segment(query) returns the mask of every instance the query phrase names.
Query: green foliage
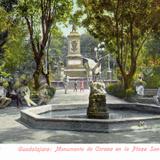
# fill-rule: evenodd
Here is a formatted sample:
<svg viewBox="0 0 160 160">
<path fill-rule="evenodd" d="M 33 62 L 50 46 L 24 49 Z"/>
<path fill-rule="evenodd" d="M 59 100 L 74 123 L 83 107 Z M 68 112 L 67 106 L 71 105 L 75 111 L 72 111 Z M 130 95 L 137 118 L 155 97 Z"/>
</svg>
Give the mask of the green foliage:
<svg viewBox="0 0 160 160">
<path fill-rule="evenodd" d="M 160 19 L 158 18 L 160 15 L 160 4 L 153 0 L 126 0 L 128 1 L 120 0 L 112 0 L 108 1 L 102 0 L 103 1 L 95 0 L 78 0 L 77 3 L 81 9 L 82 17 L 82 22 L 83 26 L 87 28 L 88 32 L 96 38 L 97 38 L 101 41 L 105 41 L 107 48 L 111 53 L 115 55 L 117 62 L 117 64 L 120 69 L 121 74 L 125 89 L 129 88 L 131 84 L 129 83 L 132 81 L 137 68 L 137 60 L 142 51 L 145 42 L 148 38 L 150 34 L 159 30 L 160 26 Z"/>
<path fill-rule="evenodd" d="M 0 2 L 0 6 L 1 6 L 8 12 L 12 11 L 14 7 L 15 4 L 17 4 L 17 0 L 1 0 Z"/>
<path fill-rule="evenodd" d="M 147 41 L 146 45 L 147 51 L 147 53 L 153 57 L 154 58 L 160 57 L 160 44 L 159 46 L 160 42 L 160 33 L 156 33 L 158 34 L 153 34 L 149 40 Z"/>
<path fill-rule="evenodd" d="M 148 78 L 147 82 L 145 83 L 147 83 L 146 88 L 156 88 L 160 87 L 160 75 L 158 74 L 154 75 L 152 77 Z"/>
<path fill-rule="evenodd" d="M 49 98 L 53 98 L 54 95 L 56 91 L 56 88 L 52 87 L 49 87 L 49 86 L 45 88 L 48 90 L 48 94 Z"/>
<path fill-rule="evenodd" d="M 119 82 L 120 83 L 110 84 L 108 85 L 106 89 L 108 93 L 119 98 L 129 98 L 135 95 L 136 94 L 135 89 L 131 87 L 132 88 L 129 88 L 126 90 L 125 91 L 123 85 Z"/>
<path fill-rule="evenodd" d="M 159 67 L 153 68 L 152 72 L 153 73 L 148 76 L 144 77 L 146 82 L 146 88 L 156 88 L 160 87 L 160 73 L 159 75 L 160 71 L 160 68 Z"/>
<path fill-rule="evenodd" d="M 29 49 L 25 40 L 26 33 L 25 30 L 23 30 L 21 25 L 17 24 L 15 27 L 15 25 L 10 28 L 8 32 L 9 32 L 8 40 L 7 41 L 3 48 L 4 48 L 4 52 L 5 52 L 4 56 L 5 68 L 8 72 L 13 73 L 17 70 L 20 70 L 21 67 L 22 69 L 31 58 L 32 60 L 32 55 L 29 51 L 28 49 Z"/>
<path fill-rule="evenodd" d="M 3 63 L 0 67 L 0 76 L 4 78 L 9 78 L 10 76 L 10 74 L 4 71 L 5 66 L 4 65 Z"/>
<path fill-rule="evenodd" d="M 151 35 L 149 39 L 145 45 L 145 49 L 146 51 L 144 55 L 142 56 L 144 57 L 143 59 L 143 63 L 147 68 L 149 62 L 151 64 L 150 67 L 155 67 L 160 65 L 160 44 L 159 46 L 160 42 L 160 32 L 157 33 L 155 35 L 155 33 Z"/>
<path fill-rule="evenodd" d="M 17 16 L 19 16 L 25 18 L 32 18 L 33 36 L 35 41 L 41 39 L 43 35 L 41 33 L 43 32 L 42 25 L 46 25 L 44 23 L 46 23 L 47 27 L 48 27 L 52 30 L 57 28 L 57 24 L 59 23 L 63 23 L 67 22 L 68 18 L 71 14 L 72 6 L 72 0 L 64 1 L 66 0 L 61 0 L 57 1 L 57 2 L 53 0 L 49 1 L 50 0 L 44 1 L 45 0 L 40 1 L 34 0 L 21 0 L 18 2 L 17 11 Z M 45 19 L 45 22 L 42 22 L 42 19 L 40 18 L 47 18 L 48 14 L 51 14 L 49 18 L 51 19 Z M 52 3 L 48 6 L 47 5 L 51 2 Z M 50 7 L 50 9 L 48 8 L 47 7 Z"/>
<path fill-rule="evenodd" d="M 128 98 L 134 96 L 136 93 L 135 89 L 131 88 L 128 88 L 126 91 L 126 97 Z"/>
<path fill-rule="evenodd" d="M 114 84 L 109 84 L 106 89 L 108 91 L 106 92 L 112 95 L 120 98 L 124 98 L 126 95 L 123 85 L 121 83 L 118 83 Z"/>
<path fill-rule="evenodd" d="M 0 32 L 6 31 L 6 28 L 7 30 L 10 25 L 9 17 L 7 16 L 9 15 L 1 6 L 0 9 Z"/>
<path fill-rule="evenodd" d="M 72 0 L 67 0 L 69 1 L 63 0 L 57 0 L 59 1 L 51 0 L 43 0 L 39 1 L 35 0 L 20 0 L 17 7 L 17 16 L 19 16 L 25 23 L 28 29 L 31 47 L 32 47 L 33 55 L 36 67 L 34 72 L 33 75 L 35 87 L 37 91 L 40 86 L 40 79 L 41 75 L 45 75 L 46 82 L 49 84 L 50 82 L 48 64 L 47 62 L 47 67 L 43 66 L 43 62 L 47 56 L 47 60 L 48 58 L 48 54 L 50 43 L 50 37 L 52 33 L 53 30 L 57 30 L 60 28 L 56 27 L 62 23 L 64 24 L 68 21 L 68 17 L 71 15 L 72 6 L 73 4 Z M 46 67 L 47 68 L 47 71 L 45 72 Z"/>
<path fill-rule="evenodd" d="M 94 49 L 98 44 L 98 40 L 97 40 L 92 36 L 88 33 L 84 34 L 82 34 L 80 38 L 81 46 L 80 45 L 81 49 L 81 52 L 83 56 L 90 58 L 95 58 L 95 53 Z"/>
<path fill-rule="evenodd" d="M 137 79 L 135 82 L 135 86 L 137 86 L 141 85 L 146 86 L 147 83 L 143 80 Z"/>
<path fill-rule="evenodd" d="M 6 81 L 3 81 L 3 84 L 1 84 L 5 87 L 3 88 L 7 88 L 9 85 L 8 81 L 4 80 Z"/>
<path fill-rule="evenodd" d="M 0 9 L 0 58 L 4 58 L 3 57 L 4 50 L 2 48 L 3 46 L 6 42 L 8 34 L 7 30 L 10 26 L 11 24 L 9 19 L 9 15 L 1 6 Z"/>
</svg>

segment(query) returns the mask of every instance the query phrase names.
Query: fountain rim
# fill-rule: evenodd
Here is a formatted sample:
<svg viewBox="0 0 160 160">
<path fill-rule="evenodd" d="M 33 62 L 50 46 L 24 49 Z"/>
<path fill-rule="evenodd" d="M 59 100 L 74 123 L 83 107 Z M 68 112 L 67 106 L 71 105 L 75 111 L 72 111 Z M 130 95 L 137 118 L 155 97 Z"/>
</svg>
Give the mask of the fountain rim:
<svg viewBox="0 0 160 160">
<path fill-rule="evenodd" d="M 32 118 L 36 120 L 53 121 L 53 120 L 56 121 L 56 120 L 61 121 L 72 121 L 89 122 L 103 122 L 101 123 L 108 122 L 112 123 L 117 122 L 134 121 L 140 120 L 138 121 L 151 120 L 156 119 L 160 119 L 160 115 L 151 116 L 145 117 L 134 117 L 130 118 L 116 119 L 97 119 L 83 118 L 79 118 L 73 117 L 75 118 L 67 117 L 61 117 L 49 118 L 45 117 L 42 115 L 40 114 L 45 113 L 51 111 L 69 110 L 76 109 L 83 109 L 87 108 L 88 103 L 79 104 L 75 103 L 71 103 L 73 104 L 52 104 L 44 105 L 36 107 L 30 108 L 23 110 L 21 110 L 21 119 L 23 114 L 24 115 L 25 115 Z M 114 104 L 106 104 L 108 105 L 112 105 L 114 110 L 114 106 L 121 105 L 125 105 L 123 104 L 121 103 L 118 103 Z M 141 105 L 140 103 L 128 103 L 128 104 L 132 105 Z M 148 105 L 153 107 L 158 108 L 160 109 L 160 107 L 158 107 L 155 105 Z M 58 108 L 60 107 L 66 107 L 64 108 Z M 146 103 L 142 105 L 147 105 Z M 126 106 L 127 104 L 126 102 L 125 104 Z M 133 110 L 132 108 L 131 110 Z M 78 108 L 75 108 L 76 107 Z"/>
</svg>

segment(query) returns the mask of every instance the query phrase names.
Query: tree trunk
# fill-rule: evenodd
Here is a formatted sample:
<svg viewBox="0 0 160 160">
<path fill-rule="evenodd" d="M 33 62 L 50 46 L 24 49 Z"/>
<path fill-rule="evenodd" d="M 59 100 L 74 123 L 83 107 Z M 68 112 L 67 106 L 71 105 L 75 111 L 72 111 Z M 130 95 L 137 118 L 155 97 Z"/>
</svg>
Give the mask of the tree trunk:
<svg viewBox="0 0 160 160">
<path fill-rule="evenodd" d="M 132 76 L 129 76 L 123 77 L 124 87 L 125 91 L 130 88 L 132 83 L 133 78 L 133 74 Z"/>
<path fill-rule="evenodd" d="M 39 77 L 40 79 L 40 71 L 38 70 L 36 70 L 33 75 L 34 80 L 34 84 L 35 90 L 38 90 L 40 86 Z"/>
<path fill-rule="evenodd" d="M 49 87 L 50 85 L 50 80 L 49 73 L 45 74 L 46 81 Z"/>
<path fill-rule="evenodd" d="M 44 71 L 45 70 L 42 70 L 42 73 L 45 78 L 46 82 L 48 85 L 49 87 L 50 85 L 50 77 L 49 74 L 50 76 L 49 69 L 46 74 Z"/>
<path fill-rule="evenodd" d="M 42 65 L 42 57 L 37 58 L 35 59 L 36 63 L 36 69 L 33 75 L 34 81 L 35 89 L 38 90 L 40 86 L 40 77 L 42 73 L 43 66 Z"/>
<path fill-rule="evenodd" d="M 126 73 L 125 69 L 124 68 L 120 62 L 119 64 L 119 59 L 117 59 L 117 63 L 120 69 L 121 75 L 122 75 L 123 83 L 125 91 L 130 88 L 133 80 L 133 77 L 136 71 L 136 60 L 134 60 L 136 59 L 132 60 L 132 62 L 129 73 Z"/>
</svg>

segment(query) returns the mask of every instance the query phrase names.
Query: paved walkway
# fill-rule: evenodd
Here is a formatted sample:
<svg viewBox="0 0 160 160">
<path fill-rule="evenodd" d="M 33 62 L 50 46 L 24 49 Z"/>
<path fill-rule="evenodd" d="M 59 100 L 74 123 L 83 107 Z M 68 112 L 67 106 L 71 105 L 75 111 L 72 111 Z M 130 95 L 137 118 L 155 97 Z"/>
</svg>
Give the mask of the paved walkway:
<svg viewBox="0 0 160 160">
<path fill-rule="evenodd" d="M 50 103 L 61 104 L 68 104 L 72 103 L 77 104 L 81 103 L 88 104 L 89 92 L 89 90 L 85 90 L 84 92 L 80 92 L 80 91 L 75 92 L 72 90 L 68 90 L 67 94 L 64 94 L 64 90 L 57 90 L 54 99 L 52 99 Z M 109 103 L 126 103 L 125 101 L 115 97 L 111 96 L 107 94 L 106 98 L 106 102 Z"/>
<path fill-rule="evenodd" d="M 87 132 L 65 131 L 43 130 L 29 128 L 20 123 L 18 120 L 20 116 L 20 109 L 15 108 L 17 107 L 11 106 L 13 107 L 8 107 L 0 110 L 0 143 L 55 143 L 160 143 L 160 129 L 145 130 L 129 131 L 113 133 L 105 133 Z M 86 90 L 84 93 L 70 91 L 65 95 L 63 90 L 58 90 L 54 98 L 51 102 L 52 103 L 68 103 L 72 102 L 77 103 L 81 102 L 82 103 L 87 103 L 89 91 Z M 107 96 L 108 101 L 109 101 L 117 103 L 122 102 L 122 101 L 116 98 L 109 96 Z M 25 106 L 24 108 L 20 108 L 23 109 L 27 109 Z"/>
</svg>

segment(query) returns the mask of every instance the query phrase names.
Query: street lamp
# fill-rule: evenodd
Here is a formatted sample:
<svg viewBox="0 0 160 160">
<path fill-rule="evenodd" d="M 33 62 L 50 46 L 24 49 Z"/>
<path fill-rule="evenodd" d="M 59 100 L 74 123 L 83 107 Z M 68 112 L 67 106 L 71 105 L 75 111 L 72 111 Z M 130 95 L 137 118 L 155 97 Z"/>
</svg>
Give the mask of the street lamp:
<svg viewBox="0 0 160 160">
<path fill-rule="evenodd" d="M 106 43 L 102 42 L 98 44 L 97 47 L 94 48 L 95 54 L 95 59 L 96 63 L 100 63 L 97 61 L 101 60 L 99 59 L 103 57 L 99 57 L 98 53 L 103 53 L 105 50 L 105 44 Z M 101 77 L 101 63 L 99 69 L 100 69 L 99 76 L 100 79 Z"/>
<path fill-rule="evenodd" d="M 111 57 L 109 52 L 108 57 L 108 69 L 107 73 L 108 73 L 109 80 L 112 80 L 112 71 L 110 67 Z"/>
<path fill-rule="evenodd" d="M 98 53 L 103 53 L 105 50 L 105 42 L 102 42 L 98 44 L 98 46 L 94 48 L 94 50 L 96 54 L 96 60 L 98 60 Z M 110 80 L 112 80 L 112 71 L 110 65 L 111 67 L 111 56 L 109 52 L 107 56 L 108 61 L 107 70 L 107 78 Z"/>
<path fill-rule="evenodd" d="M 98 54 L 97 56 L 98 49 L 99 48 L 95 47 L 94 50 L 96 54 L 95 57 L 95 59 L 98 59 Z"/>
<path fill-rule="evenodd" d="M 100 53 L 104 52 L 105 48 L 105 44 L 106 43 L 102 42 L 100 43 L 99 43 L 97 47 L 94 48 L 94 50 L 96 54 L 95 57 L 97 61 L 99 57 L 98 56 L 98 51 Z"/>
</svg>

